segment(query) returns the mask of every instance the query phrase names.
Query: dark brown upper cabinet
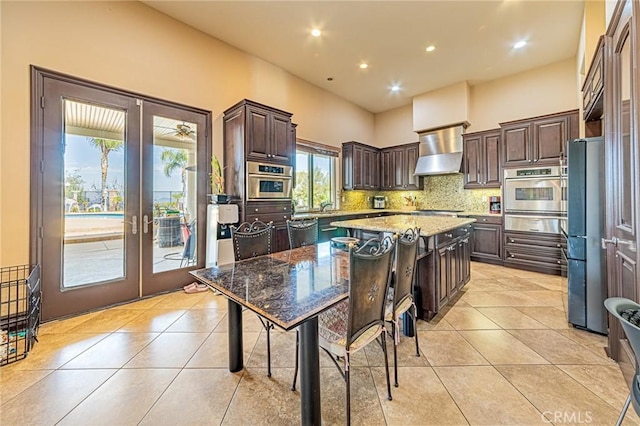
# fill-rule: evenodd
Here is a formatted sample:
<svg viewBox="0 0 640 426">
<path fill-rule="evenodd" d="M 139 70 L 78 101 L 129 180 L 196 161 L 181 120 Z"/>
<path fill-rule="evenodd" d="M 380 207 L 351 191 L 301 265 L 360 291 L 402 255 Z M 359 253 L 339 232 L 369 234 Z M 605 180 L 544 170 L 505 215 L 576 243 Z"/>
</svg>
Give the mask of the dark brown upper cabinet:
<svg viewBox="0 0 640 426">
<path fill-rule="evenodd" d="M 501 134 L 500 129 L 496 129 L 487 131 L 463 134 L 463 161 L 464 187 L 468 189 L 473 188 L 497 188 L 501 186 L 501 163 L 500 159 L 501 147 Z"/>
<path fill-rule="evenodd" d="M 583 115 L 584 121 L 591 121 L 602 119 L 603 109 L 604 70 L 604 57 L 603 55 L 605 39 L 603 35 L 599 39 L 594 55 L 582 88 L 583 100 Z"/>
<path fill-rule="evenodd" d="M 415 169 L 419 155 L 418 148 L 420 143 L 411 143 L 382 149 L 380 152 L 380 190 L 418 190 L 423 189 L 423 179 L 418 176 L 414 176 Z"/>
<path fill-rule="evenodd" d="M 343 143 L 342 152 L 343 178 L 343 189 L 348 190 L 378 190 L 380 186 L 380 154 L 378 149 L 358 142 L 351 141 Z"/>
<path fill-rule="evenodd" d="M 293 137 L 291 119 L 292 114 L 245 99 L 224 112 L 225 118 L 225 130 L 227 126 L 227 117 L 236 117 L 240 119 L 232 125 L 244 129 L 246 160 L 259 161 L 289 165 L 293 165 L 295 154 L 295 137 Z"/>
<path fill-rule="evenodd" d="M 500 123 L 502 142 L 502 164 L 507 167 L 514 166 L 553 165 L 558 163 L 563 154 L 567 141 L 578 137 L 579 133 L 578 124 L 578 110 L 565 112 L 504 123 Z"/>
</svg>

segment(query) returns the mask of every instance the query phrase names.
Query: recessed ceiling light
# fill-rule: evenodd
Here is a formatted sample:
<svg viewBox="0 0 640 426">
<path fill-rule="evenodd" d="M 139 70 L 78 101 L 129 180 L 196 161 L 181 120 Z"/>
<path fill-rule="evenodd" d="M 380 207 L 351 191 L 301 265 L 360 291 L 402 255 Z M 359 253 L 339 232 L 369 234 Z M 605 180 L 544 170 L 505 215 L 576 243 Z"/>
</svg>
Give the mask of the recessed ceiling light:
<svg viewBox="0 0 640 426">
<path fill-rule="evenodd" d="M 390 89 L 393 92 L 398 92 L 400 90 L 400 86 L 398 85 L 392 85 Z"/>
<path fill-rule="evenodd" d="M 362 69 L 366 69 L 368 68 L 368 64 L 364 62 L 362 63 L 360 63 L 359 67 Z"/>
<path fill-rule="evenodd" d="M 527 44 L 527 42 L 523 40 L 516 42 L 513 46 L 514 49 L 519 49 L 523 47 Z"/>
<path fill-rule="evenodd" d="M 437 48 L 433 45 L 431 45 L 427 47 L 426 50 L 427 52 L 431 52 L 435 50 Z"/>
<path fill-rule="evenodd" d="M 321 34 L 321 30 L 316 28 L 315 28 L 311 30 L 311 35 L 315 37 L 319 37 Z"/>
</svg>

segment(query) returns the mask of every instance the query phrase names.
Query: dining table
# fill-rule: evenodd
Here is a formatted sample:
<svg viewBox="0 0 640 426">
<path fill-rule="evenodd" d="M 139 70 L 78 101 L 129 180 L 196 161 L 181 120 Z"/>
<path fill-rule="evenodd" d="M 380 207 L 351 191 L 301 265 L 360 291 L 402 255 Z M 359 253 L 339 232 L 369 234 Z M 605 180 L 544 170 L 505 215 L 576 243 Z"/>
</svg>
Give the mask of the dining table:
<svg viewBox="0 0 640 426">
<path fill-rule="evenodd" d="M 228 299 L 228 333 L 229 371 L 236 372 L 243 370 L 242 312 L 245 307 L 271 323 L 287 331 L 297 328 L 299 333 L 299 345 L 301 425 L 321 425 L 321 400 L 318 325 L 318 315 L 348 297 L 349 287 L 349 255 L 347 250 L 330 242 L 326 242 L 252 258 L 225 265 L 189 271 L 197 280 L 208 285 Z"/>
</svg>

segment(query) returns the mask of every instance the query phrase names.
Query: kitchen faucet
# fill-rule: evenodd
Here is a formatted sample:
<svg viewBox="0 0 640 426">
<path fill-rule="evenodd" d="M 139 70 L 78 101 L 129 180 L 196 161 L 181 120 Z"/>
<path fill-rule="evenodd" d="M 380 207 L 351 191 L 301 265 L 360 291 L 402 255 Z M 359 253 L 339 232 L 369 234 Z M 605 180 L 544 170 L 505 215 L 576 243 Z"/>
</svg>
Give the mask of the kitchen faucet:
<svg viewBox="0 0 640 426">
<path fill-rule="evenodd" d="M 333 203 L 329 202 L 321 202 L 320 205 L 320 211 L 324 213 L 329 206 L 333 206 Z"/>
</svg>

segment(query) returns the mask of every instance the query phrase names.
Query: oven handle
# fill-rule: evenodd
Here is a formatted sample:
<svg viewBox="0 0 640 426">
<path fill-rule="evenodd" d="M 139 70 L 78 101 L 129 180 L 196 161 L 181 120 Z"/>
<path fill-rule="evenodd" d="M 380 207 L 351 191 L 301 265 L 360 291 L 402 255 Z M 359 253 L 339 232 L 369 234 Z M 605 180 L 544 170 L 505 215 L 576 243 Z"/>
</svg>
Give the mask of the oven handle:
<svg viewBox="0 0 640 426">
<path fill-rule="evenodd" d="M 536 181 L 534 180 L 543 181 L 556 181 L 560 179 L 560 175 L 551 176 L 549 175 L 545 175 L 545 177 L 541 177 L 535 176 L 537 177 L 521 178 L 505 178 L 505 183 L 509 182 L 520 181 Z"/>
<path fill-rule="evenodd" d="M 536 219 L 553 219 L 557 220 L 564 219 L 564 217 L 560 216 L 549 216 L 535 215 L 515 214 L 505 213 L 505 217 L 506 216 L 517 218 Z"/>
<path fill-rule="evenodd" d="M 273 180 L 277 179 L 289 181 L 293 180 L 292 176 L 287 176 L 272 174 L 248 174 L 249 179 L 250 178 L 256 178 L 269 179 Z"/>
</svg>

